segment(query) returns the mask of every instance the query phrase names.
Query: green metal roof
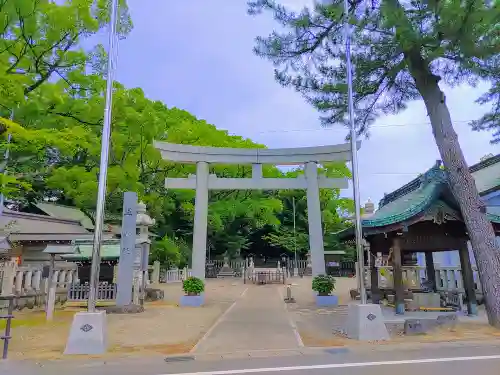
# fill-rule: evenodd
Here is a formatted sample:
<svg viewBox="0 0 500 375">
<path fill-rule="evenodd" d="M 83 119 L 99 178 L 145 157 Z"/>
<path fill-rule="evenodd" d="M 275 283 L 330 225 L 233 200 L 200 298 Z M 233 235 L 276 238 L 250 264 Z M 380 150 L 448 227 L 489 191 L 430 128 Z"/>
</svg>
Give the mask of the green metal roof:
<svg viewBox="0 0 500 375">
<path fill-rule="evenodd" d="M 73 246 L 75 246 L 76 250 L 74 254 L 70 254 L 62 255 L 61 257 L 66 260 L 74 261 L 83 260 L 87 260 L 92 258 L 92 244 L 78 244 Z M 120 255 L 120 244 L 118 243 L 116 244 L 103 244 L 101 247 L 101 260 L 111 260 L 118 259 Z"/>
<path fill-rule="evenodd" d="M 389 194 L 385 195 L 379 203 L 379 207 L 377 211 L 368 218 L 362 220 L 363 229 L 368 231 L 372 228 L 378 228 L 404 222 L 418 215 L 422 214 L 432 206 L 437 205 L 449 206 L 448 201 L 454 200 L 449 189 L 446 173 L 442 168 L 439 161 L 434 167 L 402 187 Z M 494 185 L 496 180 L 500 179 L 500 175 L 494 178 L 489 174 L 485 174 L 477 173 L 486 168 L 493 172 L 492 166 L 500 165 L 500 155 L 498 155 L 471 167 L 471 171 L 478 180 L 475 185 L 491 188 L 490 187 Z M 494 207 L 487 207 L 487 216 L 490 221 L 496 223 L 500 223 L 500 208 Z M 352 236 L 354 232 L 352 228 L 348 228 L 336 234 L 343 238 Z M 446 202 L 442 201 L 443 198 L 448 198 Z M 488 181 L 482 179 L 483 175 Z"/>
<path fill-rule="evenodd" d="M 376 227 L 385 226 L 405 221 L 424 211 L 438 198 L 442 188 L 442 182 L 438 180 L 428 180 L 422 179 L 425 181 L 420 181 L 415 190 L 411 190 L 407 193 L 401 196 L 385 197 L 381 202 L 378 209 L 373 215 L 366 219 L 362 220 L 363 227 Z"/>
</svg>

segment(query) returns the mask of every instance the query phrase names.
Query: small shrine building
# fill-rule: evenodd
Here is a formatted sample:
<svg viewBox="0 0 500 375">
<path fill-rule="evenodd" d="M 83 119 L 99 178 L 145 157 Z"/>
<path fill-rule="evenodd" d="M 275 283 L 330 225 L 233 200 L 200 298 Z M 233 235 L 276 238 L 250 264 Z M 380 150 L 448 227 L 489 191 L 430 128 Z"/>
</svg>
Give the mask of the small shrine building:
<svg viewBox="0 0 500 375">
<path fill-rule="evenodd" d="M 405 310 L 404 298 L 405 290 L 402 268 L 403 265 L 415 265 L 416 253 L 425 253 L 427 282 L 432 290 L 437 291 L 433 253 L 458 250 L 467 305 L 469 314 L 475 314 L 477 310 L 476 294 L 468 244 L 469 239 L 459 206 L 451 192 L 445 172 L 439 160 L 434 167 L 407 184 L 393 192 L 385 195 L 379 203 L 378 210 L 362 218 L 363 236 L 366 242 L 365 264 L 370 267 L 370 279 L 372 303 L 378 303 L 381 296 L 379 286 L 378 270 L 380 259 L 392 266 L 396 314 L 402 314 Z M 500 197 L 500 154 L 486 159 L 470 168 L 481 196 L 485 204 L 487 217 L 492 222 L 495 232 L 500 236 L 500 208 L 495 205 L 488 206 L 491 196 Z M 338 233 L 341 240 L 352 240 L 354 236 L 354 228 L 350 228 Z"/>
</svg>

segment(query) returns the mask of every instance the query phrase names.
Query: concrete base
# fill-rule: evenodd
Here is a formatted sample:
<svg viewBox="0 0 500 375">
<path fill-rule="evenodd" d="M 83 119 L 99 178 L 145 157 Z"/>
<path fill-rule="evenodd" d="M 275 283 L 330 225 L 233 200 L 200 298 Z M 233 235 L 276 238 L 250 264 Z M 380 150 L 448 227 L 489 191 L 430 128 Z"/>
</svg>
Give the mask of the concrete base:
<svg viewBox="0 0 500 375">
<path fill-rule="evenodd" d="M 204 294 L 199 294 L 201 295 L 194 296 L 182 295 L 180 301 L 180 306 L 197 307 L 199 307 L 203 305 L 205 301 Z"/>
<path fill-rule="evenodd" d="M 352 339 L 364 341 L 389 340 L 389 335 L 385 323 L 384 317 L 382 313 L 380 305 L 372 304 L 351 304 L 348 309 L 347 336 Z"/>
<path fill-rule="evenodd" d="M 77 312 L 74 316 L 64 354 L 68 355 L 73 354 L 92 355 L 106 353 L 108 344 L 107 329 L 107 320 L 105 310 L 93 313 L 85 312 Z"/>
<path fill-rule="evenodd" d="M 316 301 L 316 305 L 319 307 L 330 306 L 337 306 L 338 304 L 338 297 L 334 295 L 322 296 L 316 295 L 315 297 Z"/>
</svg>

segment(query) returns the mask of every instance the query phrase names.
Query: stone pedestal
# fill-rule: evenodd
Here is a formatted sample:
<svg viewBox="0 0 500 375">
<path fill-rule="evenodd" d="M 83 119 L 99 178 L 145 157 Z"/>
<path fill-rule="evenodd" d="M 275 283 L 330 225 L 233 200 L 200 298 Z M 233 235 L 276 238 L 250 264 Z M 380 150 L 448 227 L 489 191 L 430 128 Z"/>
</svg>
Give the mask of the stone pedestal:
<svg viewBox="0 0 500 375">
<path fill-rule="evenodd" d="M 83 312 L 77 312 L 74 316 L 64 354 L 69 355 L 73 354 L 88 355 L 104 354 L 107 350 L 108 343 L 106 314 L 104 311 L 94 312 L 95 313 Z"/>
<path fill-rule="evenodd" d="M 380 305 L 372 304 L 350 304 L 348 311 L 348 318 L 346 330 L 348 338 L 352 339 L 364 341 L 389 340 L 389 335 L 386 327 Z"/>
<path fill-rule="evenodd" d="M 229 258 L 226 258 L 225 256 L 223 266 L 220 270 L 217 276 L 220 277 L 234 277 L 235 271 L 230 267 L 229 262 Z"/>
</svg>

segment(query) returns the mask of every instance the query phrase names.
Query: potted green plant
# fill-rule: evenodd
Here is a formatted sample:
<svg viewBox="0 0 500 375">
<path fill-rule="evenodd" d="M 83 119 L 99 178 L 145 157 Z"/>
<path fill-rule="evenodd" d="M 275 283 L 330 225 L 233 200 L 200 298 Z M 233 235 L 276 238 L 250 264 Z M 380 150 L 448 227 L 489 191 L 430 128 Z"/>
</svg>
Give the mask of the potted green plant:
<svg viewBox="0 0 500 375">
<path fill-rule="evenodd" d="M 316 294 L 316 302 L 317 306 L 334 306 L 338 305 L 338 297 L 331 294 L 335 287 L 335 280 L 332 276 L 326 275 L 318 275 L 313 278 L 312 285 L 312 289 Z"/>
<path fill-rule="evenodd" d="M 196 277 L 189 277 L 183 281 L 183 289 L 186 294 L 181 297 L 180 306 L 192 306 L 197 307 L 203 305 L 204 301 L 204 297 L 203 293 L 205 289 L 204 281 Z"/>
</svg>

